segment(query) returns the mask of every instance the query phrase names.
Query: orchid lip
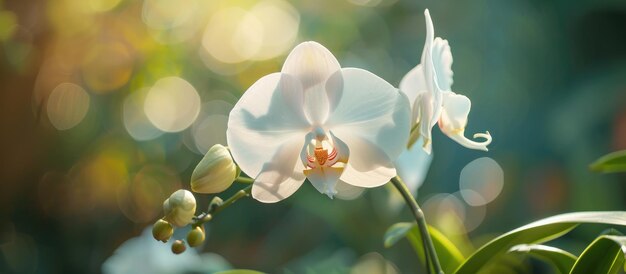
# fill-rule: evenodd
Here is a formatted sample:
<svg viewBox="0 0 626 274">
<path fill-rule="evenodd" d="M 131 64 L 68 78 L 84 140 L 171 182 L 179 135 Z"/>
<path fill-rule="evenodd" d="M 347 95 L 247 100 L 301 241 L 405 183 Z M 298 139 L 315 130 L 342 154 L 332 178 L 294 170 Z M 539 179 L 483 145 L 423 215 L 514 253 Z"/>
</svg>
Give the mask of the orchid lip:
<svg viewBox="0 0 626 274">
<path fill-rule="evenodd" d="M 306 159 L 305 165 L 307 168 L 314 169 L 325 167 L 333 167 L 337 163 L 339 159 L 337 150 L 335 146 L 327 136 L 323 129 L 319 127 L 317 127 L 310 133 L 315 137 L 307 143 L 305 143 Z"/>
</svg>

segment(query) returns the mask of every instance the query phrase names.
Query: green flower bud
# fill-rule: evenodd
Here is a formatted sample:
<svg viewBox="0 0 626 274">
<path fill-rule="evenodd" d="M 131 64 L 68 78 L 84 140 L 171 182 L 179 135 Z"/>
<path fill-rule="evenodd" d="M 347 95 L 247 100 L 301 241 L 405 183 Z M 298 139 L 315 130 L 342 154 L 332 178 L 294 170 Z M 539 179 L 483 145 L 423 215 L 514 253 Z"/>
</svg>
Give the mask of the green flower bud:
<svg viewBox="0 0 626 274">
<path fill-rule="evenodd" d="M 183 253 L 186 249 L 185 243 L 184 242 L 180 240 L 176 240 L 172 245 L 172 247 L 171 249 L 174 254 L 179 254 Z"/>
<path fill-rule="evenodd" d="M 196 209 L 196 202 L 195 198 L 192 193 L 186 190 L 181 189 L 173 193 L 169 198 L 164 201 L 163 206 L 164 211 L 165 215 L 164 219 L 174 226 L 181 227 L 191 223 L 195 213 Z"/>
<path fill-rule="evenodd" d="M 222 192 L 231 186 L 231 185 L 238 175 L 238 169 L 231 156 L 227 148 L 218 144 L 212 147 L 198 164 L 194 170 L 191 177 L 191 188 L 193 192 L 209 194 Z"/>
<path fill-rule="evenodd" d="M 152 229 L 153 236 L 156 240 L 161 241 L 165 243 L 166 242 L 170 239 L 173 234 L 173 229 L 172 225 L 168 222 L 162 219 L 159 219 L 153 226 L 153 231 Z"/>
<path fill-rule="evenodd" d="M 223 200 L 219 197 L 215 196 L 211 201 L 208 207 L 208 213 L 213 213 L 217 207 L 221 206 L 223 204 Z"/>
<path fill-rule="evenodd" d="M 188 244 L 192 247 L 195 247 L 200 245 L 204 242 L 205 238 L 205 234 L 204 230 L 201 226 L 197 226 L 190 231 L 187 236 L 187 240 Z"/>
</svg>

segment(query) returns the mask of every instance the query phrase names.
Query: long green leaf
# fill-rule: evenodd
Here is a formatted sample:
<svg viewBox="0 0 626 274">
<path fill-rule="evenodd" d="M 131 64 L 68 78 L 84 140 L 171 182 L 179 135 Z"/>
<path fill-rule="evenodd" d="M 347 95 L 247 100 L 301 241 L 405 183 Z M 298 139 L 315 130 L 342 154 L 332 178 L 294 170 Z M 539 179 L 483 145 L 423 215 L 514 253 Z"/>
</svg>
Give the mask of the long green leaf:
<svg viewBox="0 0 626 274">
<path fill-rule="evenodd" d="M 452 271 L 466 259 L 459 250 L 448 238 L 435 228 L 429 225 L 429 232 L 442 267 L 444 271 L 448 273 Z M 396 223 L 389 228 L 385 234 L 384 239 L 384 244 L 386 248 L 390 247 L 403 238 L 406 237 L 416 251 L 421 261 L 424 262 L 424 258 L 421 235 L 415 223 L 405 223 Z"/>
<path fill-rule="evenodd" d="M 626 236 L 603 235 L 597 238 L 583 251 L 574 265 L 570 273 L 573 274 L 610 274 L 617 273 L 624 265 L 626 253 Z"/>
<path fill-rule="evenodd" d="M 534 222 L 504 234 L 489 242 L 481 247 L 468 258 L 455 272 L 459 274 L 472 274 L 476 273 L 489 261 L 494 257 L 507 251 L 513 246 L 521 244 L 536 244 L 545 242 L 559 237 L 570 231 L 578 225 L 582 223 L 596 223 L 626 226 L 626 212 L 620 211 L 611 211 L 607 212 L 579 212 L 563 214 L 550 217 Z"/>
<path fill-rule="evenodd" d="M 390 227 L 389 227 L 385 233 L 384 238 L 384 245 L 387 249 L 388 248 L 392 246 L 400 240 L 404 238 L 411 228 L 416 225 L 413 223 L 405 222 L 401 222 L 399 223 L 394 224 Z"/>
<path fill-rule="evenodd" d="M 607 173 L 612 172 L 626 172 L 626 150 L 610 153 L 600 158 L 590 165 L 590 169 L 594 171 Z"/>
<path fill-rule="evenodd" d="M 570 253 L 561 249 L 549 246 L 543 245 L 535 245 L 521 244 L 513 247 L 508 251 L 511 253 L 520 253 L 527 254 L 534 257 L 547 262 L 551 264 L 561 273 L 565 274 L 569 273 L 577 259 L 577 257 Z"/>
</svg>

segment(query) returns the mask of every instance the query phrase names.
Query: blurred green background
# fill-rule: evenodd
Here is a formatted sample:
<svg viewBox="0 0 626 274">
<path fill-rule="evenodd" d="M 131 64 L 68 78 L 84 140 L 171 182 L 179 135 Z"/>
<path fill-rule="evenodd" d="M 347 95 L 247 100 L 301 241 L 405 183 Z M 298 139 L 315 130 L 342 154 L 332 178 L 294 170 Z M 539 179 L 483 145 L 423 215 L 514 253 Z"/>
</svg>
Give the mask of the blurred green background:
<svg viewBox="0 0 626 274">
<path fill-rule="evenodd" d="M 626 148 L 626 2 L 621 0 L 553 1 L 525 0 L 426 1 L 404 0 L 179 0 L 3 0 L 0 9 L 0 273 L 157 273 L 168 268 L 150 268 L 158 264 L 186 265 L 189 256 L 169 256 L 169 246 L 147 239 L 123 256 L 131 261 L 107 260 L 126 240 L 138 236 L 161 215 L 161 202 L 176 189 L 189 188 L 190 172 L 212 144 L 225 143 L 226 117 L 241 94 L 258 78 L 279 70 L 286 55 L 299 41 L 316 40 L 330 49 L 344 67 L 365 67 L 397 86 L 402 76 L 419 62 L 425 35 L 423 9 L 430 9 L 437 35 L 449 40 L 454 58 L 454 91 L 469 96 L 473 105 L 466 134 L 489 130 L 495 139 L 487 153 L 464 149 L 434 129 L 434 160 L 417 198 L 424 205 L 428 219 L 455 239 L 479 244 L 496 234 L 553 214 L 578 210 L 624 210 L 626 196 L 624 175 L 603 175 L 590 172 L 587 165 L 605 153 Z M 208 225 L 208 239 L 201 251 L 211 255 L 202 257 L 204 272 L 231 267 L 255 269 L 275 273 L 334 273 L 374 271 L 413 273 L 417 268 L 415 253 L 405 241 L 388 250 L 383 247 L 382 236 L 391 223 L 412 220 L 405 207 L 399 211 L 384 187 L 368 190 L 355 200 L 330 200 L 307 184 L 293 196 L 277 204 L 262 204 L 247 198 L 230 207 Z M 479 182 L 476 192 L 487 192 L 494 201 L 471 204 L 460 193 L 461 172 L 468 163 L 480 157 L 492 157 L 504 171 L 504 179 Z M 603 228 L 593 227 L 575 231 L 563 244 L 579 249 Z M 196 195 L 200 209 L 205 208 L 212 196 Z M 146 271 L 121 270 L 123 263 L 136 265 Z M 539 273 L 546 268 L 533 263 L 525 268 Z M 157 249 L 164 253 L 151 255 Z"/>
</svg>

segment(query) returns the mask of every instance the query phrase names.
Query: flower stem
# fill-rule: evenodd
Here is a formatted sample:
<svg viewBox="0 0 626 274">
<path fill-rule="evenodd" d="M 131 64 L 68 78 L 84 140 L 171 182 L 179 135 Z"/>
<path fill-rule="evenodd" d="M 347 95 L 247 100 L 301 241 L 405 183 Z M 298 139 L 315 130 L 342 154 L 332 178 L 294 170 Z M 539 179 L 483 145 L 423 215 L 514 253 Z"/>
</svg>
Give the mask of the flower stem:
<svg viewBox="0 0 626 274">
<path fill-rule="evenodd" d="M 193 226 L 198 226 L 203 224 L 212 220 L 213 216 L 231 205 L 240 199 L 249 196 L 251 192 L 252 187 L 253 179 L 245 177 L 237 177 L 234 182 L 239 183 L 250 184 L 244 188 L 239 190 L 235 194 L 224 201 L 220 205 L 215 207 L 211 212 L 207 213 L 202 213 L 194 219 Z"/>
<path fill-rule="evenodd" d="M 422 240 L 424 247 L 424 253 L 426 258 L 427 266 L 428 271 L 430 272 L 430 267 L 428 267 L 429 258 L 432 263 L 435 273 L 442 274 L 444 273 L 440 265 L 432 240 L 428 231 L 426 221 L 423 213 L 421 209 L 405 184 L 397 177 L 392 178 L 391 181 L 401 194 L 412 212 L 418 225 L 418 229 L 421 235 Z"/>
<path fill-rule="evenodd" d="M 215 208 L 213 212 L 210 214 L 214 215 L 218 213 L 238 200 L 249 195 L 252 187 L 252 183 L 250 185 L 238 191 L 232 196 L 223 202 L 223 204 Z"/>
</svg>

